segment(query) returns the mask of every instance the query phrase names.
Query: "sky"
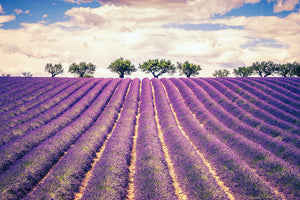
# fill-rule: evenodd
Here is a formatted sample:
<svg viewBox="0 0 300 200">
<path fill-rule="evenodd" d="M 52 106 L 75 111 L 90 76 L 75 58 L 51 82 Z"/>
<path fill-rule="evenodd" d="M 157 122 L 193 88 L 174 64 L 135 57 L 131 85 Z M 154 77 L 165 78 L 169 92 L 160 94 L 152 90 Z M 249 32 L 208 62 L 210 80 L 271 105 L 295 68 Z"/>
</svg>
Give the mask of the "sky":
<svg viewBox="0 0 300 200">
<path fill-rule="evenodd" d="M 110 63 L 121 57 L 128 59 L 137 67 L 149 59 L 168 59 L 174 63 L 188 61 L 201 66 L 200 77 L 211 77 L 213 72 L 217 69 L 227 69 L 232 72 L 235 67 L 248 66 L 257 61 L 272 61 L 277 63 L 300 62 L 300 5 L 299 0 L 160 0 L 47 0 L 41 1 L 31 0 L 0 0 L 0 74 L 10 74 L 14 76 L 20 76 L 22 72 L 30 72 L 35 76 L 43 77 L 50 76 L 44 69 L 47 63 L 57 64 L 62 63 L 65 73 L 57 77 L 73 77 L 67 70 L 72 63 L 90 62 L 98 66 L 94 77 L 119 77 L 107 69 Z M 139 70 L 128 77 L 152 77 L 151 73 L 147 75 Z M 180 77 L 179 72 L 171 76 Z M 169 74 L 162 77 L 170 77 Z"/>
</svg>

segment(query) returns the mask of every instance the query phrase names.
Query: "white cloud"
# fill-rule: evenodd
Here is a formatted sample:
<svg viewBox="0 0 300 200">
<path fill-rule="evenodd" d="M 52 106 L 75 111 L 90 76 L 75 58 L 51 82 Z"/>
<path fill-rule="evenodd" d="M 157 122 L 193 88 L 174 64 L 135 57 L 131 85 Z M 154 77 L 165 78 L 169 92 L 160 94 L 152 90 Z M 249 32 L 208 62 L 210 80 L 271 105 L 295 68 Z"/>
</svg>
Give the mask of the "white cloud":
<svg viewBox="0 0 300 200">
<path fill-rule="evenodd" d="M 17 30 L 8 30 L 0 29 L 0 38 L 7 38 L 0 41 L 0 71 L 4 73 L 16 74 L 22 72 L 25 67 L 36 76 L 49 76 L 44 71 L 45 64 L 49 62 L 56 63 L 62 63 L 66 70 L 71 63 L 84 61 L 93 63 L 97 65 L 96 77 L 117 77 L 105 68 L 113 61 L 120 57 L 128 58 L 136 65 L 151 58 L 162 58 L 171 59 L 174 64 L 178 61 L 182 62 L 186 60 L 199 64 L 204 69 L 200 72 L 200 76 L 211 76 L 212 72 L 220 66 L 224 67 L 242 65 L 248 65 L 257 60 L 268 59 L 280 62 L 291 61 L 299 61 L 300 53 L 299 41 L 300 27 L 299 13 L 293 13 L 285 18 L 271 17 L 233 17 L 225 19 L 209 19 L 217 12 L 225 12 L 231 8 L 242 5 L 244 1 L 226 1 L 211 1 L 205 5 L 202 1 L 189 1 L 179 7 L 175 6 L 176 2 L 172 8 L 160 6 L 155 7 L 121 6 L 106 4 L 98 8 L 75 8 L 68 10 L 65 14 L 70 17 L 69 21 L 55 23 L 48 25 L 41 23 L 24 23 L 22 28 Z M 215 31 L 189 30 L 170 28 L 163 28 L 165 24 L 175 23 L 211 23 L 224 24 L 230 26 L 242 26 L 244 29 L 227 29 Z M 249 48 L 242 48 L 241 46 L 250 42 L 255 38 L 261 38 L 275 41 L 279 44 L 284 44 L 282 48 L 275 47 L 271 45 L 259 45 Z M 137 77 L 152 76 L 139 72 L 134 74 L 130 77 Z M 73 76 L 65 72 L 64 76 Z M 252 0 L 247 0 L 248 3 L 255 2 Z"/>
<path fill-rule="evenodd" d="M 297 4 L 299 4 L 299 0 L 268 0 L 268 2 L 275 1 L 277 2 L 274 5 L 274 12 L 277 13 L 284 11 L 290 11 L 294 10 Z"/>
<path fill-rule="evenodd" d="M 26 10 L 25 12 L 27 15 L 30 11 L 31 10 Z"/>
<path fill-rule="evenodd" d="M 15 16 L 13 15 L 1 15 L 0 18 L 0 24 L 5 23 L 10 21 L 14 21 L 15 20 Z"/>
<path fill-rule="evenodd" d="M 48 14 L 44 14 L 42 17 L 43 19 L 48 17 Z"/>
<path fill-rule="evenodd" d="M 20 14 L 24 12 L 20 9 L 14 9 L 14 11 L 16 14 Z"/>
<path fill-rule="evenodd" d="M 0 5 L 0 14 L 4 14 L 5 12 L 4 13 L 3 8 L 1 4 Z"/>
</svg>

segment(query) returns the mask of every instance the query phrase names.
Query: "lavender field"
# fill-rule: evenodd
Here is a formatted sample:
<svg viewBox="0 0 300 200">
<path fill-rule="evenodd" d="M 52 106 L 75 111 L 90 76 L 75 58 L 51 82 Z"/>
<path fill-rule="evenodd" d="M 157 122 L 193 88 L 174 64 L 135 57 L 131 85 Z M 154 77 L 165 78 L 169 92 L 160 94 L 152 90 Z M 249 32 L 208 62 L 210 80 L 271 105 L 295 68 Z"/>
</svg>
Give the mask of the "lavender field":
<svg viewBox="0 0 300 200">
<path fill-rule="evenodd" d="M 0 77 L 0 199 L 83 199 L 87 200 L 96 199 L 234 199 L 242 200 L 276 199 L 300 199 L 300 78 L 174 78 L 150 79 L 74 78 L 42 78 Z"/>
</svg>

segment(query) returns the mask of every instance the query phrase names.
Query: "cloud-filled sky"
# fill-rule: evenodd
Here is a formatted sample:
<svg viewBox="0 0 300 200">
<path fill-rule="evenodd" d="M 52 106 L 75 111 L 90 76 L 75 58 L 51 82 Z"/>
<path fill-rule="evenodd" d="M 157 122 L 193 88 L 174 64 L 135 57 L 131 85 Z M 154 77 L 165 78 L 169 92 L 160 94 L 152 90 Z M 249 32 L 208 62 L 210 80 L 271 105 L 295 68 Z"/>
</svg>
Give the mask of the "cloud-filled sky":
<svg viewBox="0 0 300 200">
<path fill-rule="evenodd" d="M 202 69 L 199 76 L 206 77 L 212 76 L 213 70 L 224 68 L 231 70 L 236 67 L 250 65 L 256 61 L 266 61 L 270 60 L 279 63 L 283 63 L 296 61 L 300 63 L 300 7 L 299 0 L 158 0 L 45 0 L 41 1 L 31 0 L 0 0 L 0 73 L 8 73 L 12 75 L 19 75 L 23 72 L 30 72 L 35 76 L 49 76 L 44 70 L 46 63 L 62 63 L 65 72 L 62 76 L 72 76 L 68 71 L 69 65 L 74 62 L 91 62 L 97 66 L 95 77 L 118 77 L 106 69 L 111 62 L 121 57 L 131 60 L 136 67 L 141 63 L 149 59 L 170 59 L 172 63 L 188 61 L 201 65 Z M 139 71 L 129 77 L 152 77 Z"/>
</svg>

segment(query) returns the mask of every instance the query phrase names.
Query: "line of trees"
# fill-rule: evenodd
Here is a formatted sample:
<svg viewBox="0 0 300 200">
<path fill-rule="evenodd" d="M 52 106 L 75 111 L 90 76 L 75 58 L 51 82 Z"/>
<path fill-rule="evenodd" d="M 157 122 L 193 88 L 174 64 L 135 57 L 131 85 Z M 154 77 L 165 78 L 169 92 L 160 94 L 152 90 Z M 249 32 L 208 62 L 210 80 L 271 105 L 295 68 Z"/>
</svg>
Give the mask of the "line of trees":
<svg viewBox="0 0 300 200">
<path fill-rule="evenodd" d="M 189 77 L 198 75 L 200 70 L 202 70 L 201 66 L 186 61 L 183 63 L 177 62 L 177 67 L 173 64 L 172 64 L 170 60 L 160 59 L 162 60 L 156 59 L 149 59 L 149 60 L 144 62 L 144 63 L 139 65 L 139 69 L 146 73 L 150 73 L 156 78 L 166 73 L 173 74 L 175 73 L 177 68 L 179 70 L 181 75 L 185 75 Z M 120 78 L 124 78 L 125 75 L 131 75 L 131 73 L 137 71 L 137 68 L 132 64 L 130 60 L 126 60 L 121 57 L 111 63 L 108 67 L 110 71 L 118 74 Z M 92 77 L 96 70 L 96 65 L 89 63 L 82 62 L 78 64 L 74 63 L 69 66 L 68 72 L 72 73 L 80 77 Z M 47 63 L 45 67 L 45 71 L 51 74 L 52 77 L 63 73 L 63 69 L 61 64 L 55 64 Z"/>
<path fill-rule="evenodd" d="M 239 67 L 233 70 L 233 74 L 238 77 L 247 77 L 253 75 L 258 75 L 261 77 L 266 77 L 272 75 L 277 75 L 285 77 L 290 77 L 295 76 L 300 77 L 300 63 L 296 62 L 283 64 L 277 64 L 271 61 L 263 61 L 261 62 L 254 62 L 251 66 L 245 67 L 247 66 Z M 170 60 L 162 59 L 150 59 L 139 65 L 139 69 L 146 73 L 150 73 L 156 78 L 166 73 L 170 74 L 174 74 L 178 69 L 181 76 L 184 75 L 187 77 L 197 76 L 202 69 L 201 66 L 187 61 L 183 63 L 177 62 L 177 66 L 173 65 Z M 108 67 L 110 71 L 118 74 L 120 78 L 124 78 L 125 75 L 131 75 L 131 73 L 136 72 L 137 68 L 132 64 L 130 60 L 126 60 L 121 57 L 111 63 Z M 68 72 L 76 75 L 79 77 L 84 77 L 88 78 L 93 76 L 96 70 L 96 65 L 91 63 L 81 62 L 79 64 L 73 63 L 69 66 Z M 65 72 L 61 64 L 57 64 L 47 63 L 45 67 L 45 72 L 51 73 L 51 77 L 54 77 Z M 213 72 L 213 77 L 227 77 L 230 73 L 228 69 L 220 69 Z M 26 77 L 32 77 L 32 74 L 29 72 L 22 72 L 22 75 Z M 10 76 L 10 74 L 2 74 L 2 76 Z"/>
<path fill-rule="evenodd" d="M 235 76 L 244 77 L 248 77 L 248 76 L 257 74 L 261 77 L 266 77 L 272 75 L 277 75 L 275 74 L 285 77 L 291 77 L 295 76 L 300 77 L 300 63 L 296 62 L 283 64 L 277 64 L 271 61 L 263 61 L 261 62 L 256 62 L 251 65 L 252 66 L 245 67 L 245 66 L 237 68 L 233 72 Z"/>
</svg>

